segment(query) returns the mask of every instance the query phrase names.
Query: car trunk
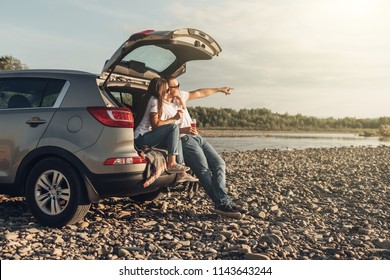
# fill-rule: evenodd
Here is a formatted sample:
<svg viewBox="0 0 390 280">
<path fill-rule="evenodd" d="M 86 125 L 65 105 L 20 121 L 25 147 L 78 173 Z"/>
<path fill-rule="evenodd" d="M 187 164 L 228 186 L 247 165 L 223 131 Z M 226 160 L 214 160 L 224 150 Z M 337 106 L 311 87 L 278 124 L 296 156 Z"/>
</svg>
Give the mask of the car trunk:
<svg viewBox="0 0 390 280">
<path fill-rule="evenodd" d="M 109 60 L 104 65 L 100 78 L 104 86 L 118 83 L 129 86 L 142 88 L 146 89 L 150 80 L 156 77 L 178 76 L 185 73 L 186 65 L 187 61 L 202 60 L 208 60 L 217 55 L 222 51 L 220 47 L 212 37 L 201 31 L 195 29 L 185 28 L 172 31 L 153 31 L 149 30 L 134 34 L 126 41 L 122 44 Z"/>
</svg>

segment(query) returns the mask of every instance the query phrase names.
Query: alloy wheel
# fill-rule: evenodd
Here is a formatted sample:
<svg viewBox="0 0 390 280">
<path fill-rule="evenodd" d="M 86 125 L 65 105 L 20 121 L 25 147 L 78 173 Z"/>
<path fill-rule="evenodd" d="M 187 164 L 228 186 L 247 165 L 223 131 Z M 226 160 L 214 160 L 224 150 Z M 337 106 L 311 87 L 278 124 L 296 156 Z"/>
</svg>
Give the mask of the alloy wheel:
<svg viewBox="0 0 390 280">
<path fill-rule="evenodd" d="M 48 170 L 41 174 L 36 182 L 34 191 L 35 197 L 36 202 L 41 211 L 48 215 L 57 215 L 64 211 L 69 203 L 70 200 L 71 190 L 69 182 L 63 174 L 57 170 Z"/>
</svg>

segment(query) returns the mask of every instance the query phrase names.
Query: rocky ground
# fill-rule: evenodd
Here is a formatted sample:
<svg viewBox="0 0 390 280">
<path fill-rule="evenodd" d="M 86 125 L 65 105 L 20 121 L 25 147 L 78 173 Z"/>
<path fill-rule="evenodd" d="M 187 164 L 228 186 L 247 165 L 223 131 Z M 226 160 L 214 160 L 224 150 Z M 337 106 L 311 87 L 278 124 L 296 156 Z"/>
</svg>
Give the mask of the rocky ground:
<svg viewBox="0 0 390 280">
<path fill-rule="evenodd" d="M 138 204 L 127 198 L 107 199 L 93 206 L 83 221 L 77 224 L 58 229 L 39 226 L 29 212 L 28 206 L 22 198 L 8 198 L 0 195 L 0 259 L 187 259 L 363 259 L 367 260 L 390 259 L 390 236 L 389 232 L 390 202 L 389 186 L 390 182 L 390 147 L 370 148 L 355 148 L 312 149 L 287 151 L 279 150 L 263 150 L 221 154 L 227 163 L 227 179 L 231 196 L 246 203 L 249 211 L 241 220 L 235 220 L 218 217 L 212 211 L 212 204 L 201 189 L 190 201 L 186 192 L 165 194 L 160 200 L 146 204 Z"/>
</svg>

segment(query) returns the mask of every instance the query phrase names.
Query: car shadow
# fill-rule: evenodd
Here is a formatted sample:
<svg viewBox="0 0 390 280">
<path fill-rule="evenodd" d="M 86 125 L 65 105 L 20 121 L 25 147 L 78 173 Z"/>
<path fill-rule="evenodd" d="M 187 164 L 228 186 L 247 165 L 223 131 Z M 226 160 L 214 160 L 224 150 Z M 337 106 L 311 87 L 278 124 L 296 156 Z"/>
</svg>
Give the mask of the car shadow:
<svg viewBox="0 0 390 280">
<path fill-rule="evenodd" d="M 8 227 L 9 225 L 13 230 L 17 227 L 24 227 L 28 225 L 39 227 L 39 224 L 36 224 L 36 222 L 30 211 L 29 205 L 23 197 L 7 197 L 1 194 L 0 199 L 0 225 Z"/>
<path fill-rule="evenodd" d="M 157 202 L 143 203 L 136 202 L 128 198 L 121 198 L 114 200 L 110 199 L 101 201 L 100 203 L 92 204 L 90 209 L 85 218 L 90 224 L 103 219 L 114 219 L 118 221 L 124 221 L 130 223 L 141 218 L 147 222 L 158 219 L 162 219 L 173 222 L 190 223 L 200 221 L 206 222 L 221 219 L 217 214 L 205 212 L 195 213 L 190 207 L 181 210 L 173 209 L 168 209 L 164 210 L 162 205 L 164 202 L 164 198 Z M 13 229 L 30 227 L 41 228 L 49 228 L 39 224 L 37 220 L 33 217 L 28 204 L 23 197 L 10 198 L 0 195 L 0 226 L 8 227 L 10 224 Z M 115 205 L 114 209 L 111 208 Z"/>
</svg>

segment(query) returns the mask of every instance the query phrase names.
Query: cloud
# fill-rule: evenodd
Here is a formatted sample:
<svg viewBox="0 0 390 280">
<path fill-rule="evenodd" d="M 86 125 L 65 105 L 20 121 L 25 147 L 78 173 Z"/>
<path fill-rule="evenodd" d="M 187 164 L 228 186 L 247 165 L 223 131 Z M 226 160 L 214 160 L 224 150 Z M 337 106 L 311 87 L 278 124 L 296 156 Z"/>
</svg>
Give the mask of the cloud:
<svg viewBox="0 0 390 280">
<path fill-rule="evenodd" d="M 212 104 L 237 108 L 241 106 L 248 107 L 265 105 L 276 111 L 287 110 L 329 115 L 329 108 L 325 105 L 321 110 L 321 104 L 328 104 L 341 110 L 330 113 L 342 115 L 348 111 L 337 104 L 349 101 L 354 104 L 348 112 L 357 115 L 375 111 L 371 108 L 359 109 L 358 104 L 370 104 L 385 112 L 383 106 L 377 102 L 390 87 L 389 81 L 390 65 L 390 38 L 387 34 L 390 28 L 390 21 L 387 15 L 390 10 L 390 4 L 381 0 L 338 0 L 310 1 L 298 0 L 296 1 L 243 1 L 238 4 L 234 1 L 214 1 L 210 4 L 199 0 L 196 5 L 190 7 L 182 1 L 178 2 L 173 13 L 179 21 L 195 23 L 211 35 L 221 44 L 223 51 L 215 64 L 205 62 L 192 68 L 200 78 L 184 78 L 188 83 L 215 84 L 215 82 L 232 84 L 243 98 L 232 97 L 230 105 L 228 101 L 215 98 L 205 101 L 197 101 L 200 105 Z"/>
</svg>

